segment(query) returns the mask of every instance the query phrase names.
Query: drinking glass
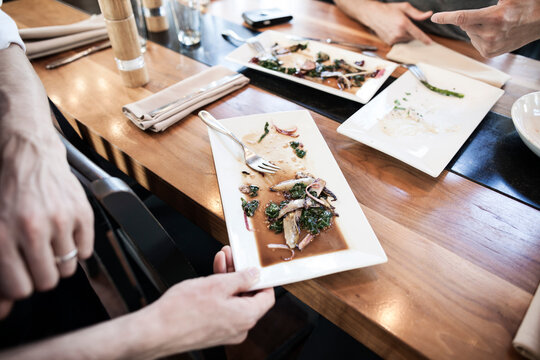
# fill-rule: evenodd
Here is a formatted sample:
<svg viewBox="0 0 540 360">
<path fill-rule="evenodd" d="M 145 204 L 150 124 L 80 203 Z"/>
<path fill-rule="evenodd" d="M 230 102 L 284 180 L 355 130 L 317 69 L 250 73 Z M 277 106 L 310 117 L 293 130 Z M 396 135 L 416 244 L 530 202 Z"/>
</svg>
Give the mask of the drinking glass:
<svg viewBox="0 0 540 360">
<path fill-rule="evenodd" d="M 177 0 L 170 0 L 169 3 L 171 7 L 171 11 L 173 16 L 173 21 L 176 27 L 178 39 L 180 43 L 186 46 L 191 46 L 199 44 L 201 39 L 201 11 L 200 13 L 201 0 L 184 0 L 180 2 Z"/>
<path fill-rule="evenodd" d="M 141 0 L 131 0 L 134 15 L 139 35 L 139 39 L 141 47 L 141 51 L 142 53 L 146 52 L 146 44 L 148 35 L 147 33 Z"/>
</svg>

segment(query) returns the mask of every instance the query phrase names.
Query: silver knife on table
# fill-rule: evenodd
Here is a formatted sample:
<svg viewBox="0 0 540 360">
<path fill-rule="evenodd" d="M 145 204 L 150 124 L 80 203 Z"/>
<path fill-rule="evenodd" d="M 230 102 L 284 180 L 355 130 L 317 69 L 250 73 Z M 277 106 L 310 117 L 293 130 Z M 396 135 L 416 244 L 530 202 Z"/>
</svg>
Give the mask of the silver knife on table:
<svg viewBox="0 0 540 360">
<path fill-rule="evenodd" d="M 63 58 L 52 62 L 46 65 L 46 69 L 50 70 L 72 62 L 86 56 L 96 52 L 107 48 L 111 46 L 110 40 L 101 44 L 93 46 L 83 51 L 77 53 L 68 57 Z"/>
<path fill-rule="evenodd" d="M 355 48 L 362 50 L 373 51 L 377 51 L 377 47 L 375 46 L 364 44 L 356 43 L 341 41 L 337 41 L 330 38 L 322 39 L 315 38 L 309 37 L 302 37 L 302 38 L 314 41 L 317 41 L 330 44 L 336 44 L 345 46 Z"/>
</svg>

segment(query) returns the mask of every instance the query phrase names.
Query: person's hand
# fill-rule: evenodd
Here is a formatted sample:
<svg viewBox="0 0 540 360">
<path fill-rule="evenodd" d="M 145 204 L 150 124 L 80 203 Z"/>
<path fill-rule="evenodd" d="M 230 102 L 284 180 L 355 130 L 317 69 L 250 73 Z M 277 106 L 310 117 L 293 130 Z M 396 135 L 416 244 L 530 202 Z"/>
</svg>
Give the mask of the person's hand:
<svg viewBox="0 0 540 360">
<path fill-rule="evenodd" d="M 60 276 L 65 277 L 73 274 L 76 269 L 76 258 L 57 264 L 54 257 L 61 257 L 78 248 L 78 257 L 83 259 L 89 257 L 93 250 L 93 214 L 82 187 L 70 170 L 66 160 L 65 149 L 56 134 L 36 139 L 35 135 L 15 132 L 8 139 L 4 138 L 1 144 L 0 171 L 0 300 L 6 303 L 10 300 L 21 299 L 31 294 L 33 290 L 44 291 L 55 287 Z M 51 121 L 49 117 L 42 121 Z"/>
<path fill-rule="evenodd" d="M 431 19 L 435 23 L 456 25 L 466 32 L 475 48 L 485 57 L 493 57 L 519 48 L 524 45 L 540 38 L 540 0 L 499 0 L 497 5 L 475 10 L 463 10 L 448 12 L 442 12 L 434 14 Z"/>
<path fill-rule="evenodd" d="M 214 268 L 221 274 L 215 274 L 208 277 L 188 280 L 176 285 L 169 290 L 156 302 L 143 310 L 148 321 L 156 325 L 160 343 L 158 353 L 163 354 L 169 354 L 225 344 L 238 344 L 245 340 L 248 332 L 256 323 L 274 304 L 274 294 L 273 289 L 267 289 L 254 292 L 246 293 L 259 279 L 259 272 L 255 267 L 244 271 L 224 273 L 230 270 L 234 270 L 230 253 L 230 248 L 226 247 L 215 256 Z"/>
<path fill-rule="evenodd" d="M 421 30 L 414 24 L 412 20 L 419 21 L 427 20 L 432 15 L 432 11 L 423 12 L 415 8 L 409 2 L 393 3 L 386 3 L 370 0 L 335 0 L 336 4 L 346 13 L 370 28 L 386 43 L 391 45 L 400 42 L 405 42 L 416 39 L 421 41 L 426 44 L 431 43 L 431 39 Z"/>
<path fill-rule="evenodd" d="M 229 245 L 225 245 L 215 256 L 213 266 L 214 273 L 218 274 L 221 273 L 225 273 L 234 272 L 235 270 L 231 249 Z"/>
</svg>

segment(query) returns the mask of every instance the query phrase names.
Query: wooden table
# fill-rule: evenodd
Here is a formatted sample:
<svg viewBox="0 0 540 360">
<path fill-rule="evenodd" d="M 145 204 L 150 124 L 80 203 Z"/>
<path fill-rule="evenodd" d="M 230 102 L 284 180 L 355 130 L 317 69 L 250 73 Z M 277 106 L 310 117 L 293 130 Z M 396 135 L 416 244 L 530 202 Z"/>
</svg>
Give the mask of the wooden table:
<svg viewBox="0 0 540 360">
<path fill-rule="evenodd" d="M 338 134 L 336 130 L 338 123 L 312 112 L 314 118 L 388 256 L 386 264 L 350 271 L 290 285 L 286 289 L 381 356 L 388 358 L 487 359 L 520 357 L 510 345 L 540 279 L 540 212 L 532 208 L 447 171 L 434 179 L 390 157 Z M 207 66 L 150 42 L 145 57 L 152 81 L 143 88 L 131 89 L 123 87 L 110 50 L 103 51 L 53 71 L 43 69 L 46 63 L 65 54 L 32 62 L 51 99 L 72 119 L 86 140 L 120 168 L 224 243 L 228 240 L 206 126 L 193 115 L 161 134 L 145 133 L 138 129 L 121 114 L 122 105 L 145 97 L 202 70 Z M 278 30 L 300 35 L 329 36 L 344 40 L 359 40 L 379 45 L 383 55 L 389 48 L 330 4 L 307 0 L 214 0 L 209 7 L 210 13 L 241 23 L 239 13 L 250 8 L 279 7 L 292 12 L 295 17 L 294 23 L 273 27 Z M 250 85 L 207 107 L 217 118 L 298 109 L 297 105 Z M 86 15 L 73 8 L 52 0 L 18 0 L 3 4 L 2 9 L 12 16 L 21 27 L 63 24 L 83 19 Z M 522 94 L 540 89 L 540 62 L 513 55 L 505 55 L 486 62 L 511 74 L 513 78 L 505 87 L 506 92 L 493 110 L 507 115 L 514 100 Z M 475 58 L 481 58 L 470 45 L 450 40 L 437 39 L 446 45 Z"/>
</svg>

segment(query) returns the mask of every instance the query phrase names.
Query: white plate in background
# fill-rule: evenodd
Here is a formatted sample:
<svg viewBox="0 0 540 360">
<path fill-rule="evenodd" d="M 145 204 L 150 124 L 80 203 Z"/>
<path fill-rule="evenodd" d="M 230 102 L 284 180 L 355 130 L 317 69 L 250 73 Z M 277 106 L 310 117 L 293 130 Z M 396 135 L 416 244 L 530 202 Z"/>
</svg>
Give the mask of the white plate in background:
<svg viewBox="0 0 540 360">
<path fill-rule="evenodd" d="M 258 289 L 282 285 L 305 280 L 338 272 L 382 263 L 387 261 L 386 255 L 320 132 L 308 111 L 294 111 L 253 115 L 220 120 L 223 125 L 234 133 L 240 139 L 248 134 L 261 134 L 266 122 L 273 123 L 283 128 L 297 127 L 300 137 L 293 139 L 279 134 L 272 135 L 283 138 L 283 144 L 293 140 L 302 142 L 307 150 L 307 156 L 301 160 L 295 157 L 290 148 L 286 149 L 289 153 L 287 162 L 294 163 L 295 167 L 304 167 L 311 173 L 326 180 L 328 188 L 334 192 L 338 199 L 333 204 L 340 216 L 334 218 L 348 246 L 348 249 L 286 261 L 273 265 L 261 267 L 256 241 L 253 232 L 246 230 L 240 199 L 243 195 L 237 188 L 246 181 L 241 173 L 244 169 L 253 172 L 244 163 L 241 147 L 228 137 L 209 128 L 208 130 L 220 191 L 229 239 L 236 269 L 240 270 L 251 267 L 261 268 L 261 279 L 252 289 Z M 260 154 L 271 161 L 283 160 L 277 145 L 275 150 Z M 263 179 L 273 185 L 272 175 L 266 174 Z M 263 203 L 257 211 L 262 211 Z"/>
<path fill-rule="evenodd" d="M 540 156 L 540 92 L 535 92 L 524 95 L 515 101 L 511 109 L 511 116 L 517 131 L 519 135 L 524 142 L 536 155 Z"/>
<path fill-rule="evenodd" d="M 363 55 L 355 52 L 342 49 L 337 47 L 311 40 L 301 40 L 272 30 L 268 30 L 263 32 L 256 37 L 266 49 L 270 49 L 276 42 L 281 46 L 287 46 L 302 43 L 302 44 L 309 43 L 308 48 L 315 56 L 320 51 L 327 53 L 332 60 L 339 59 L 343 59 L 349 63 L 364 60 L 364 67 L 368 70 L 379 68 L 386 70 L 381 77 L 368 79 L 358 90 L 355 94 L 344 91 L 328 86 L 277 71 L 271 70 L 250 62 L 250 60 L 258 54 L 248 44 L 244 44 L 227 55 L 226 60 L 234 62 L 247 67 L 306 85 L 328 93 L 362 103 L 367 103 L 397 67 L 395 63 L 381 59 Z"/>
<path fill-rule="evenodd" d="M 429 82 L 434 86 L 464 94 L 463 99 L 439 94 L 428 89 L 423 85 L 408 71 L 338 127 L 338 132 L 398 159 L 434 177 L 438 176 L 504 92 L 500 89 L 462 75 L 425 64 L 417 64 L 425 74 Z M 413 110 L 422 115 L 421 121 L 415 123 L 409 120 L 385 121 L 385 117 L 395 106 Z"/>
</svg>

